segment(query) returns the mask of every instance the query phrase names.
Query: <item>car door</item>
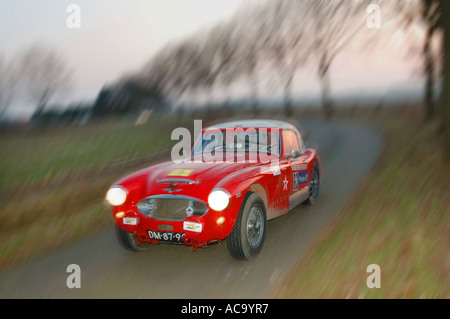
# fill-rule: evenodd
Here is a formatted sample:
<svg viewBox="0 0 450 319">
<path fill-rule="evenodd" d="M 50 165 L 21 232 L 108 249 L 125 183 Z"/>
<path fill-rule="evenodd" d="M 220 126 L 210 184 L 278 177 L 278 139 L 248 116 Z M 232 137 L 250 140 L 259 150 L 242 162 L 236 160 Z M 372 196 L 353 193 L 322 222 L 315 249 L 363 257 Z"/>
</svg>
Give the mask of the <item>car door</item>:
<svg viewBox="0 0 450 319">
<path fill-rule="evenodd" d="M 308 195 L 309 176 L 307 163 L 305 162 L 306 158 L 303 154 L 304 148 L 301 138 L 295 130 L 285 130 L 283 133 L 283 151 L 285 159 L 287 162 L 284 171 L 285 175 L 285 179 L 288 183 L 289 200 L 288 211 L 292 210 L 306 199 Z M 298 153 L 294 155 L 293 150 Z"/>
</svg>

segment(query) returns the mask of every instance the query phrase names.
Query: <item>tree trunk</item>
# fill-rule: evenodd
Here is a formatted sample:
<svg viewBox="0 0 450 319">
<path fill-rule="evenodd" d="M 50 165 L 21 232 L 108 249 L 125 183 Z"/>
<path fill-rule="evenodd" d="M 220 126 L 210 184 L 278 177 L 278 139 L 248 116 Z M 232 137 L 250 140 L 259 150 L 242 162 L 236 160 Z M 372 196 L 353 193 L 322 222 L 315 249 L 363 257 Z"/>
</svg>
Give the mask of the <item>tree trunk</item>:
<svg viewBox="0 0 450 319">
<path fill-rule="evenodd" d="M 255 116 L 259 115 L 258 98 L 258 81 L 256 73 L 256 70 L 253 70 L 250 75 L 251 95 L 251 106 L 252 112 Z"/>
<path fill-rule="evenodd" d="M 320 61 L 319 68 L 319 75 L 321 87 L 322 105 L 325 117 L 328 119 L 332 117 L 333 113 L 333 108 L 331 96 L 331 89 L 329 69 L 330 68 L 331 60 L 328 59 L 326 53 L 324 53 Z"/>
<path fill-rule="evenodd" d="M 428 24 L 423 53 L 425 61 L 425 71 L 426 81 L 424 101 L 425 111 L 425 120 L 429 120 L 433 117 L 435 108 L 434 97 L 435 82 L 434 73 L 435 66 L 434 61 L 432 46 L 432 41 L 434 26 Z"/>
<path fill-rule="evenodd" d="M 443 37 L 444 41 L 443 46 L 443 68 L 442 72 L 443 76 L 442 103 L 441 107 L 442 119 L 444 150 L 447 162 L 450 162 L 450 19 L 446 18 L 450 16 L 450 1 L 446 0 L 440 0 L 441 12 L 441 19 L 442 27 L 444 35 Z"/>
<path fill-rule="evenodd" d="M 232 95 L 230 91 L 230 84 L 225 83 L 224 86 L 223 90 L 225 91 L 225 99 L 223 103 L 223 107 L 225 116 L 230 117 L 234 116 L 233 115 Z"/>
<path fill-rule="evenodd" d="M 293 112 L 292 107 L 292 84 L 294 75 L 293 73 L 289 74 L 289 75 L 284 87 L 284 112 L 285 116 L 290 117 L 291 117 Z"/>
<path fill-rule="evenodd" d="M 332 117 L 333 115 L 333 108 L 331 96 L 330 81 L 329 73 L 328 68 L 325 72 L 320 75 L 321 91 L 322 101 L 322 105 L 325 117 L 328 119 Z"/>
<path fill-rule="evenodd" d="M 36 110 L 33 114 L 32 119 L 33 124 L 32 124 L 34 128 L 39 128 L 46 125 L 45 120 L 42 116 L 45 108 L 47 104 L 49 96 L 49 94 L 48 90 L 45 90 L 41 96 Z"/>
</svg>

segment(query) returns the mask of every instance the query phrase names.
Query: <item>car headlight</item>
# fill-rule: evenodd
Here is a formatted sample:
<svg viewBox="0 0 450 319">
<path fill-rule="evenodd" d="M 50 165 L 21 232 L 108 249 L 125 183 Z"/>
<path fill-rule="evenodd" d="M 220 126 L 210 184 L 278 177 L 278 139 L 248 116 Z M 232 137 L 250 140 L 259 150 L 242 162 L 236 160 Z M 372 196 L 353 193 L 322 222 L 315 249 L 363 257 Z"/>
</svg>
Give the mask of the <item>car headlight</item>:
<svg viewBox="0 0 450 319">
<path fill-rule="evenodd" d="M 108 191 L 106 195 L 106 199 L 110 205 L 115 206 L 119 206 L 125 203 L 127 197 L 127 193 L 126 192 L 123 188 L 119 187 L 111 187 Z"/>
<path fill-rule="evenodd" d="M 230 196 L 226 191 L 219 189 L 215 190 L 213 190 L 209 195 L 208 200 L 208 204 L 210 208 L 216 211 L 221 211 L 225 210 L 228 206 L 230 201 Z"/>
</svg>

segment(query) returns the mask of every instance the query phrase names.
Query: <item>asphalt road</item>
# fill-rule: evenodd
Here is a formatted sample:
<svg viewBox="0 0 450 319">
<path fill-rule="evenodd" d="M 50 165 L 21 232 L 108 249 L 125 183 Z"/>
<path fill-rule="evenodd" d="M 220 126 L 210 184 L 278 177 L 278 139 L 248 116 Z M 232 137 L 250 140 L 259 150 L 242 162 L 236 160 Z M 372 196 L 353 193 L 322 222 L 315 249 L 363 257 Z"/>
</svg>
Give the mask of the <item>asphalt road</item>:
<svg viewBox="0 0 450 319">
<path fill-rule="evenodd" d="M 302 129 L 308 132 L 309 138 L 308 144 L 318 146 L 323 162 L 324 171 L 319 199 L 315 206 L 300 206 L 285 216 L 269 222 L 266 239 L 262 252 L 256 259 L 249 262 L 236 261 L 229 255 L 226 243 L 195 251 L 183 246 L 161 245 L 142 253 L 134 253 L 123 250 L 118 244 L 113 229 L 95 235 L 67 248 L 53 252 L 41 259 L 0 274 L 0 298 L 186 298 L 190 299 L 205 298 L 268 298 L 272 288 L 279 284 L 308 246 L 322 229 L 334 220 L 343 205 L 378 158 L 382 147 L 382 137 L 376 130 L 353 124 L 333 122 L 315 122 L 309 121 L 300 123 Z M 69 275 L 66 271 L 69 264 L 78 264 L 81 269 L 81 288 L 69 289 L 65 283 Z"/>
</svg>

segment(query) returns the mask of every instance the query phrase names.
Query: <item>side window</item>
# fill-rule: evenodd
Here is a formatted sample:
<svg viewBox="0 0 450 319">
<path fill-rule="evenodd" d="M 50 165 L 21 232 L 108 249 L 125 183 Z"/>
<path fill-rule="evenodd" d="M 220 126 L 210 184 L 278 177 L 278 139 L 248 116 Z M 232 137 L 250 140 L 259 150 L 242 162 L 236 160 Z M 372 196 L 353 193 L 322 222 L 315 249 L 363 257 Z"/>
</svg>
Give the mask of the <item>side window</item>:
<svg viewBox="0 0 450 319">
<path fill-rule="evenodd" d="M 282 134 L 283 138 L 283 151 L 285 156 L 290 154 L 292 150 L 297 150 L 301 152 L 303 151 L 299 145 L 299 141 L 295 132 L 290 130 L 284 130 Z"/>
<path fill-rule="evenodd" d="M 298 138 L 298 142 L 300 149 L 299 149 L 301 154 L 303 154 L 305 151 L 305 146 L 303 142 L 303 139 L 301 133 L 299 133 Z"/>
</svg>

